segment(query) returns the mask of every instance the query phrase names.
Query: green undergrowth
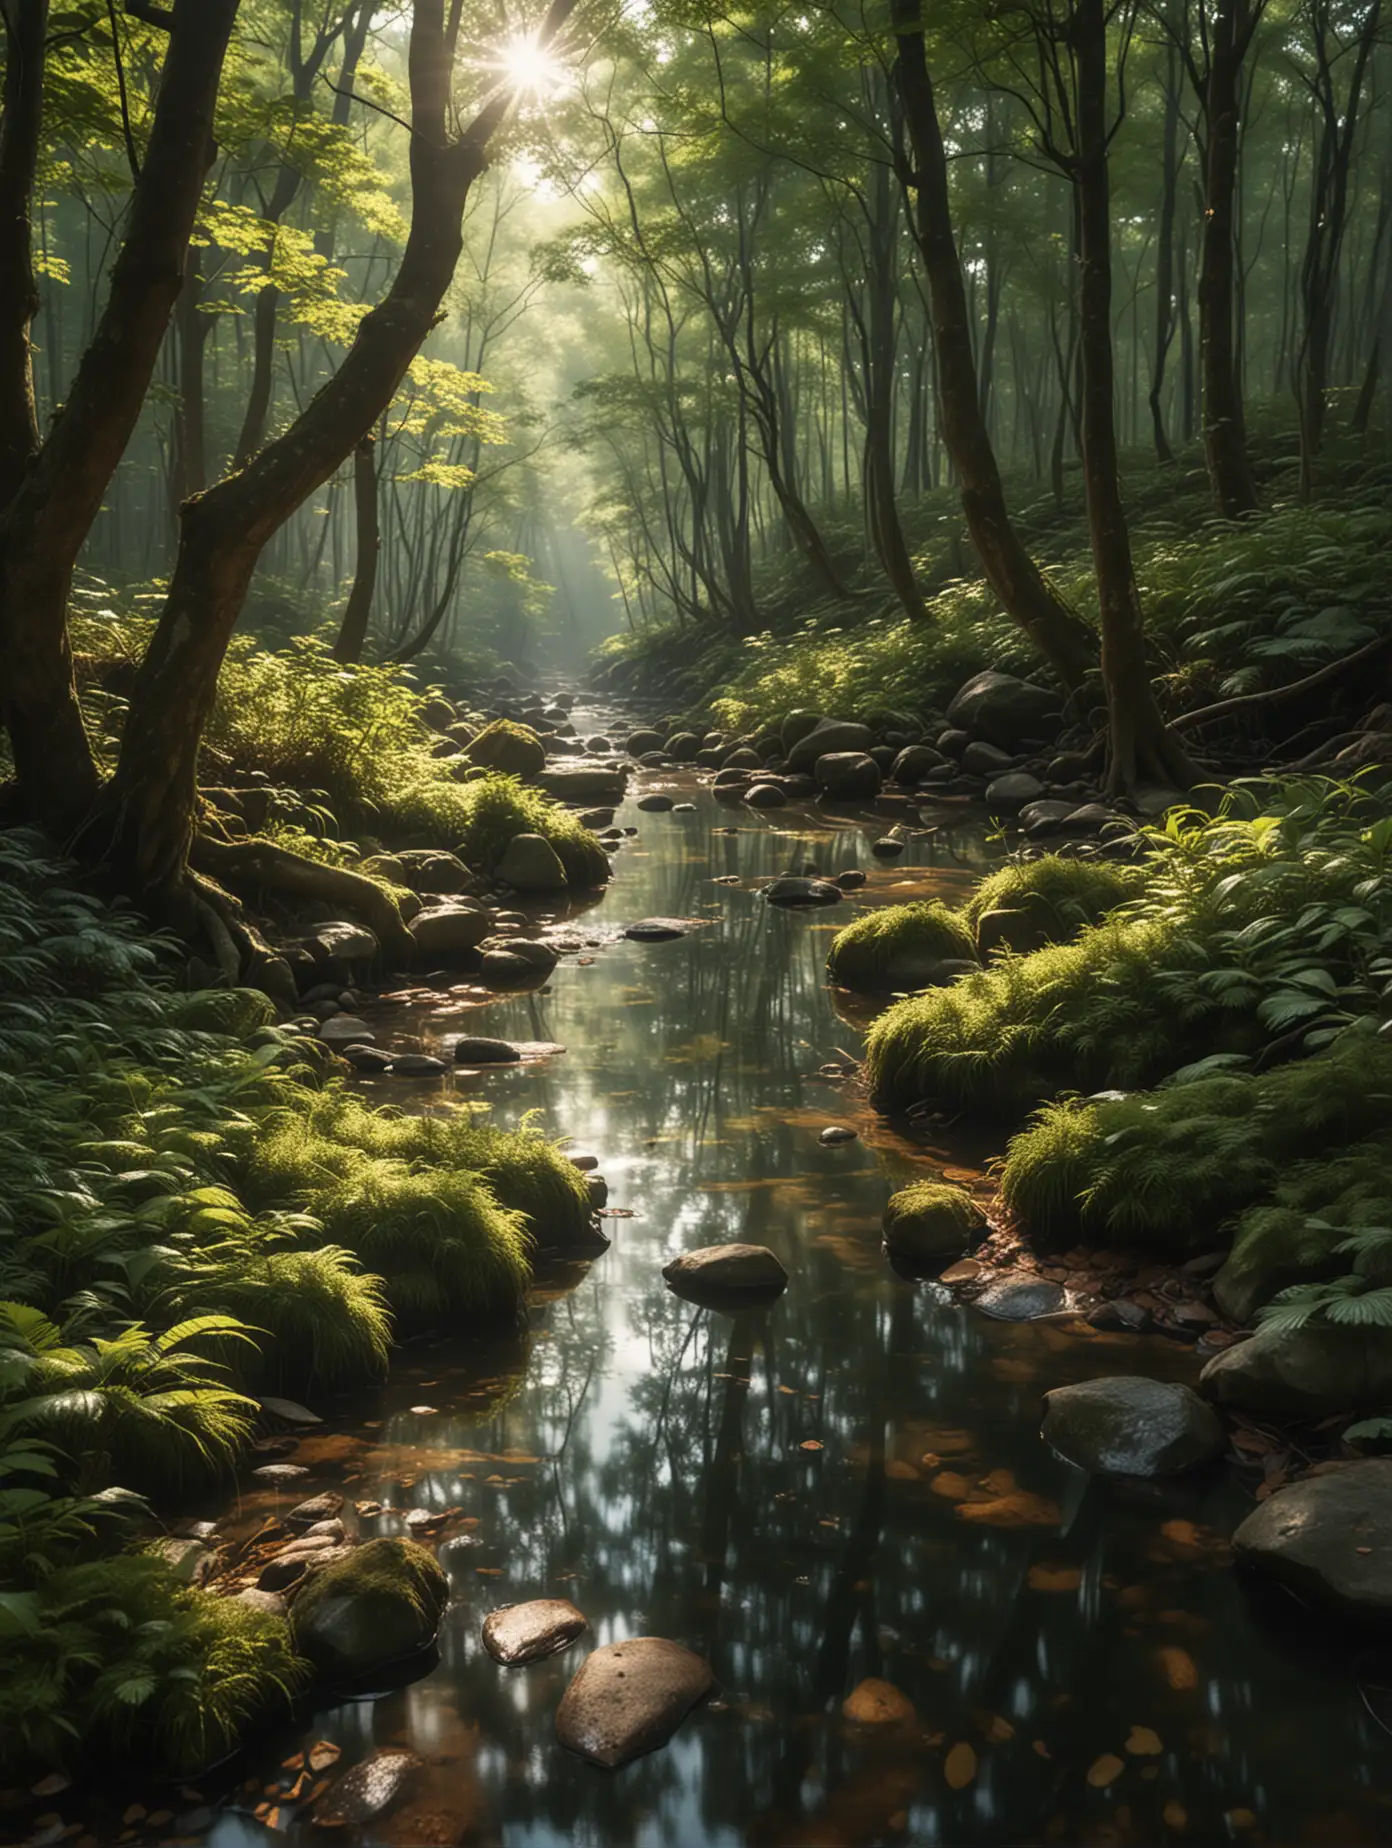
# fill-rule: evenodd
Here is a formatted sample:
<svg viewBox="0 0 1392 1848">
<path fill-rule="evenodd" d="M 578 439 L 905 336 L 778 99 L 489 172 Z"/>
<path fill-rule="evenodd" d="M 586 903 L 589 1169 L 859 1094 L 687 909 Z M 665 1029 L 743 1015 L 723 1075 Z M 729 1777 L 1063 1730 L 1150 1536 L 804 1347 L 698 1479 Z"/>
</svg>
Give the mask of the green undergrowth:
<svg viewBox="0 0 1392 1848">
<path fill-rule="evenodd" d="M 263 779 L 269 789 L 273 816 L 269 834 L 281 844 L 335 864 L 356 865 L 358 841 L 451 849 L 475 870 L 490 874 L 510 840 L 522 832 L 539 833 L 556 848 L 571 884 L 584 889 L 607 882 L 608 860 L 592 834 L 559 804 L 508 774 L 482 774 L 459 760 L 432 755 L 440 736 L 424 722 L 430 691 L 418 688 L 404 667 L 336 664 L 323 637 L 301 637 L 274 651 L 241 634 L 230 645 L 204 738 L 202 781 L 213 786 Z M 126 705 L 118 692 L 150 633 L 150 620 L 113 609 L 72 619 L 85 715 L 99 754 L 109 766 L 115 762 Z"/>
<path fill-rule="evenodd" d="M 164 983 L 173 958 L 132 919 L 77 890 L 30 836 L 0 833 L 0 1454 L 0 1648 L 27 1718 L 11 1729 L 0 1706 L 0 1751 L 33 1763 L 76 1762 L 139 1735 L 141 1753 L 180 1770 L 229 1737 L 299 1673 L 284 1628 L 176 1585 L 131 1547 L 150 1526 L 143 1506 L 206 1487 L 238 1459 L 256 1423 L 259 1391 L 317 1394 L 374 1378 L 385 1369 L 394 1323 L 515 1325 L 536 1240 L 567 1242 L 589 1226 L 585 1181 L 536 1128 L 504 1132 L 467 1111 L 421 1119 L 373 1109 L 315 1068 L 323 1050 L 270 1026 L 268 1002 L 249 991 L 172 992 Z"/>
<path fill-rule="evenodd" d="M 1044 941 L 1063 941 L 1096 922 L 1140 890 L 1146 877 L 1138 866 L 1047 853 L 1033 860 L 1011 862 L 982 879 L 961 908 L 961 917 L 974 933 L 988 914 L 1018 914 L 1023 922 L 1038 930 Z"/>
<path fill-rule="evenodd" d="M 1385 944 L 1392 922 L 1392 886 L 1387 863 L 1392 827 L 1369 788 L 1309 781 L 1238 786 L 1216 820 L 1195 812 L 1173 812 L 1164 829 L 1150 830 L 1141 881 L 1131 897 L 1070 940 L 998 959 L 980 973 L 896 1004 L 875 1022 L 866 1055 L 877 1100 L 891 1110 L 926 1101 L 939 1109 L 982 1111 L 1011 1122 L 1060 1092 L 1152 1086 L 1197 1063 L 1206 1070 L 1244 1067 L 1278 1041 L 1314 1051 L 1353 1018 L 1377 1012 L 1392 965 Z"/>
<path fill-rule="evenodd" d="M 1173 469 L 1157 469 L 1152 455 L 1136 452 L 1127 458 L 1127 481 L 1136 569 L 1162 693 L 1178 707 L 1296 680 L 1386 629 L 1392 617 L 1392 596 L 1384 563 L 1392 535 L 1386 478 L 1355 439 L 1335 443 L 1326 459 L 1322 500 L 1301 502 L 1294 466 L 1296 444 L 1280 420 L 1256 419 L 1251 440 L 1262 478 L 1262 511 L 1238 526 L 1213 518 L 1200 453 L 1191 448 Z M 1043 665 L 978 577 L 953 494 L 937 489 L 900 507 L 928 607 L 928 621 L 906 621 L 881 587 L 858 604 L 829 601 L 809 582 L 788 582 L 787 567 L 770 562 L 758 592 L 768 627 L 740 642 L 714 623 L 657 625 L 611 639 L 599 657 L 610 684 L 663 689 L 693 711 L 709 710 L 723 730 L 751 733 L 797 707 L 861 719 L 886 706 L 926 718 L 942 712 L 959 686 L 985 666 L 1045 678 Z M 1096 602 L 1079 479 L 1071 475 L 1062 507 L 1023 482 L 1012 496 L 1018 527 L 1059 591 L 1087 622 L 1096 622 Z"/>
</svg>

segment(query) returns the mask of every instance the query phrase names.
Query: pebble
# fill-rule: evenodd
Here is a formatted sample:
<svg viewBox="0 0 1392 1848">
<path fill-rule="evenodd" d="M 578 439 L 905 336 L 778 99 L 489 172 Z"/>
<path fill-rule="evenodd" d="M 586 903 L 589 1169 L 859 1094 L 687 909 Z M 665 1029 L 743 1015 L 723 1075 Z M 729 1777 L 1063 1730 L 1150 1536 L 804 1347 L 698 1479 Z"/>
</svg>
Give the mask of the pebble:
<svg viewBox="0 0 1392 1848">
<path fill-rule="evenodd" d="M 834 1146 L 857 1140 L 858 1132 L 853 1128 L 841 1125 L 829 1125 L 820 1132 L 819 1141 L 823 1146 Z"/>
</svg>

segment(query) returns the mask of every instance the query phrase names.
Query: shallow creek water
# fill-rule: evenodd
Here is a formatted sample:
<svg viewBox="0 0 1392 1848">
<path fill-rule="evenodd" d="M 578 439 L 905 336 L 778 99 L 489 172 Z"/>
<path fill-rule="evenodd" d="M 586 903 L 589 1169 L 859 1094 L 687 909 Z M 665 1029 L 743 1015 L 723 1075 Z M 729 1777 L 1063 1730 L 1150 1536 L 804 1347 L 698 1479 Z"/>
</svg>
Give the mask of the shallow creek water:
<svg viewBox="0 0 1392 1848">
<path fill-rule="evenodd" d="M 1004 1326 L 890 1270 L 880 1251 L 880 1213 L 896 1184 L 973 1158 L 904 1141 L 816 1068 L 862 1042 L 835 1010 L 821 971 L 830 933 L 866 902 L 961 889 L 987 852 L 980 840 L 918 839 L 888 868 L 868 851 L 884 822 L 837 823 L 794 809 L 756 815 L 686 788 L 693 815 L 619 813 L 641 831 L 618 855 L 612 888 L 574 929 L 604 942 L 559 965 L 546 991 L 463 1010 L 448 996 L 379 1015 L 384 1039 L 438 1051 L 465 1029 L 567 1048 L 523 1067 L 411 1090 L 388 1078 L 366 1086 L 373 1098 L 427 1107 L 444 1095 L 484 1098 L 506 1123 L 540 1110 L 546 1130 L 599 1154 L 614 1208 L 606 1254 L 544 1275 L 517 1340 L 408 1345 L 381 1391 L 332 1408 L 295 1457 L 313 1472 L 291 1497 L 246 1494 L 223 1528 L 246 1533 L 277 1507 L 324 1488 L 393 1508 L 369 1530 L 400 1533 L 409 1509 L 455 1510 L 437 1543 L 454 1588 L 433 1669 L 406 1687 L 313 1711 L 266 1745 L 206 1838 L 219 1848 L 267 1841 L 249 1810 L 314 1740 L 338 1742 L 344 1766 L 375 1745 L 410 1744 L 429 1767 L 413 1799 L 352 1842 L 649 1845 L 1389 1840 L 1389 1745 L 1348 1654 L 1326 1654 L 1252 1600 L 1230 1567 L 1224 1539 L 1251 1504 L 1250 1488 L 1223 1473 L 1160 1487 L 1091 1484 L 1039 1442 L 1039 1394 L 1049 1386 L 1112 1371 L 1195 1377 L 1193 1351 L 1167 1341 L 1099 1334 L 1076 1321 Z M 682 1640 L 711 1659 L 719 1689 L 662 1750 L 614 1773 L 580 1763 L 555 1742 L 554 1708 L 591 1639 L 548 1663 L 502 1670 L 482 1650 L 479 1625 L 496 1606 L 546 1594 L 573 1598 L 601 1643 L 646 1633 Z M 771 1310 L 733 1317 L 693 1307 L 665 1290 L 660 1267 L 677 1251 L 732 1238 L 772 1245 L 792 1279 Z M 829 873 L 859 863 L 871 884 L 828 915 L 774 912 L 750 888 L 758 878 L 813 863 Z M 917 1715 L 900 1729 L 857 1728 L 841 1704 L 870 1675 L 893 1683 Z M 654 914 L 702 919 L 677 942 L 608 942 L 625 923 Z M 275 1817 L 284 1840 L 325 1840 L 287 1805 Z M 831 1121 L 857 1126 L 859 1141 L 822 1149 L 817 1133 Z"/>
</svg>

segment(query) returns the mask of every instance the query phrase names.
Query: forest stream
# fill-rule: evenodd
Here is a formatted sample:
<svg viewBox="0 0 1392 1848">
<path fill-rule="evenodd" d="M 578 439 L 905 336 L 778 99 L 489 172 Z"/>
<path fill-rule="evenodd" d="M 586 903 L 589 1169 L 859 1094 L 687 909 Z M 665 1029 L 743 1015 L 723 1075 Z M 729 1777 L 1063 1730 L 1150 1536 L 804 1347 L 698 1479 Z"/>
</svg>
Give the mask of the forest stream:
<svg viewBox="0 0 1392 1848">
<path fill-rule="evenodd" d="M 769 817 L 722 805 L 692 777 L 672 773 L 632 784 L 618 823 L 636 824 L 601 903 L 571 918 L 584 947 L 563 960 L 543 992 L 464 1003 L 445 989 L 372 1009 L 381 1042 L 447 1054 L 463 1029 L 557 1048 L 513 1067 L 404 1088 L 400 1078 L 362 1081 L 373 1102 L 478 1097 L 507 1125 L 539 1110 L 546 1130 L 596 1154 L 609 1188 L 606 1253 L 541 1273 L 519 1338 L 408 1344 L 381 1391 L 330 1404 L 292 1453 L 309 1477 L 212 1512 L 224 1537 L 246 1535 L 305 1495 L 339 1491 L 350 1532 L 428 1534 L 453 1587 L 433 1665 L 411 1681 L 308 1712 L 228 1769 L 232 1789 L 187 1792 L 212 1802 L 211 1848 L 325 1839 L 290 1797 L 306 1770 L 404 1744 L 426 1762 L 408 1803 L 338 1840 L 391 1843 L 795 1844 L 1386 1840 L 1389 1802 L 1378 1665 L 1315 1647 L 1284 1610 L 1260 1607 L 1231 1564 L 1226 1538 L 1252 1505 L 1252 1486 L 1224 1465 L 1180 1481 L 1127 1484 L 1087 1478 L 1039 1441 L 1039 1396 L 1052 1385 L 1122 1371 L 1193 1382 L 1200 1364 L 1186 1343 L 1097 1331 L 1074 1317 L 1014 1325 L 989 1320 L 933 1283 L 900 1280 L 882 1255 L 880 1217 L 892 1187 L 940 1171 L 982 1189 L 981 1150 L 907 1142 L 822 1067 L 861 1045 L 823 979 L 829 937 L 861 904 L 960 891 L 995 851 L 979 829 L 916 838 L 891 867 L 871 855 L 874 824 L 792 807 Z M 613 1773 L 580 1761 L 556 1742 L 554 1710 L 588 1647 L 647 1633 L 686 1643 L 711 1661 L 717 1689 L 664 1747 Z M 661 1270 L 677 1252 L 729 1239 L 770 1245 L 792 1279 L 771 1309 L 728 1315 L 678 1299 Z M 570 1651 L 523 1668 L 499 1667 L 479 1641 L 490 1610 L 545 1595 L 575 1601 L 592 1632 Z M 762 879 L 806 867 L 866 869 L 869 883 L 831 914 L 775 911 L 756 895 Z M 625 925 L 653 915 L 688 920 L 686 935 L 657 944 L 623 940 Z M 633 799 L 658 786 L 695 809 L 641 814 Z M 854 1127 L 858 1139 L 823 1147 L 827 1124 Z"/>
</svg>

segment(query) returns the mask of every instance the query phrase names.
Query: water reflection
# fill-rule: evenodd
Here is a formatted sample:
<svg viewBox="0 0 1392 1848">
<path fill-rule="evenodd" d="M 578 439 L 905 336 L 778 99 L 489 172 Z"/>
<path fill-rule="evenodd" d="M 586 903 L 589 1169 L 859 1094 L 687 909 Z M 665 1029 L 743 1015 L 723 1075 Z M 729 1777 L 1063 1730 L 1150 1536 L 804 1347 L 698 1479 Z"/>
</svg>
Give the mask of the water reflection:
<svg viewBox="0 0 1392 1848">
<path fill-rule="evenodd" d="M 788 811 L 753 817 L 700 796 L 695 816 L 620 814 L 643 831 L 619 856 L 614 889 L 580 927 L 592 937 L 649 914 L 710 920 L 670 944 L 606 943 L 589 966 L 561 966 L 546 992 L 495 1000 L 468 1027 L 569 1048 L 525 1069 L 447 1081 L 514 1122 L 529 1109 L 598 1154 L 618 1206 L 609 1253 L 542 1278 L 525 1337 L 488 1352 L 445 1343 L 408 1349 L 388 1389 L 302 1449 L 320 1485 L 390 1508 L 373 1531 L 401 1531 L 410 1508 L 451 1512 L 439 1549 L 454 1588 L 434 1672 L 407 1688 L 323 1711 L 267 1756 L 267 1770 L 318 1736 L 351 1750 L 409 1742 L 428 1763 L 418 1795 L 361 1838 L 380 1843 L 813 1844 L 1387 1839 L 1384 1735 L 1361 1705 L 1346 1665 L 1293 1647 L 1251 1613 L 1224 1546 L 1244 1499 L 1221 1480 L 1134 1492 L 1094 1484 L 1045 1453 L 1037 1438 L 1039 1394 L 1050 1385 L 1119 1368 L 1193 1376 L 1187 1351 L 1053 1324 L 1019 1329 L 973 1317 L 934 1288 L 896 1280 L 878 1248 L 886 1194 L 924 1159 L 816 1070 L 858 1040 L 822 987 L 828 916 L 771 913 L 748 888 L 756 874 L 863 864 L 873 880 L 855 904 L 962 885 L 982 848 L 919 839 L 890 871 L 869 855 L 876 824 L 828 829 Z M 707 1653 L 721 1689 L 664 1750 L 613 1774 L 579 1763 L 554 1743 L 553 1714 L 580 1651 L 511 1672 L 485 1656 L 478 1627 L 496 1605 L 539 1595 L 569 1596 L 588 1614 L 596 1643 L 649 1631 Z M 770 1309 L 725 1316 L 670 1296 L 659 1270 L 676 1251 L 731 1237 L 772 1245 L 792 1273 L 789 1291 Z M 915 1709 L 911 1726 L 870 1729 L 845 1718 L 842 1703 L 867 1676 L 890 1682 Z M 418 1009 L 392 1015 L 393 1031 L 428 1048 L 461 1027 Z M 249 1817 L 223 1814 L 217 1848 L 264 1838 Z M 816 1133 L 828 1120 L 857 1124 L 863 1141 L 822 1150 Z"/>
</svg>

